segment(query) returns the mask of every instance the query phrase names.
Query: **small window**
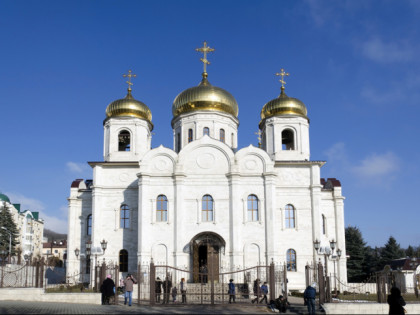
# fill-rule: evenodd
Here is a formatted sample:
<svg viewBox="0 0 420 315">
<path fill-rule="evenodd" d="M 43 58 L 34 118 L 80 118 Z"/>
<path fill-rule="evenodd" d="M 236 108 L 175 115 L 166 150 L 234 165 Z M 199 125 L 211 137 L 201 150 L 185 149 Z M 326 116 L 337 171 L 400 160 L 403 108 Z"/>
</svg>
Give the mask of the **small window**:
<svg viewBox="0 0 420 315">
<path fill-rule="evenodd" d="M 292 249 L 288 249 L 290 250 L 287 250 L 287 271 L 297 271 L 296 264 L 296 251 Z"/>
<path fill-rule="evenodd" d="M 120 209 L 120 228 L 129 228 L 130 220 L 130 211 L 128 206 L 124 204 L 123 204 Z"/>
<path fill-rule="evenodd" d="M 289 129 L 286 129 L 282 131 L 282 150 L 295 150 L 294 139 L 294 133 L 293 131 Z"/>
<path fill-rule="evenodd" d="M 220 129 L 220 141 L 224 143 L 225 143 L 225 131 L 224 129 Z"/>
<path fill-rule="evenodd" d="M 289 204 L 285 206 L 285 227 L 288 228 L 295 228 L 295 210 L 293 206 Z"/>
<path fill-rule="evenodd" d="M 258 198 L 254 195 L 249 195 L 247 201 L 248 217 L 248 221 L 258 221 L 259 219 L 258 202 Z"/>
<path fill-rule="evenodd" d="M 159 222 L 163 222 L 167 221 L 167 207 L 168 201 L 166 196 L 164 195 L 159 195 L 157 199 L 156 210 L 156 220 Z"/>
<path fill-rule="evenodd" d="M 203 130 L 203 137 L 205 135 L 210 136 L 209 129 L 208 127 L 204 127 Z"/>
<path fill-rule="evenodd" d="M 128 254 L 127 250 L 123 249 L 119 251 L 119 271 L 122 272 L 128 272 Z"/>
<path fill-rule="evenodd" d="M 87 220 L 87 235 L 92 235 L 92 215 L 88 215 Z"/>
<path fill-rule="evenodd" d="M 213 198 L 209 195 L 204 195 L 202 199 L 202 221 L 206 222 L 211 221 L 213 221 Z"/>
<path fill-rule="evenodd" d="M 322 215 L 322 232 L 324 236 L 326 233 L 326 219 L 324 215 Z"/>
<path fill-rule="evenodd" d="M 232 133 L 231 136 L 231 144 L 232 148 L 236 147 L 234 145 L 234 133 Z"/>
<path fill-rule="evenodd" d="M 192 142 L 193 140 L 193 131 L 194 130 L 190 129 L 188 131 L 188 143 Z"/>
<path fill-rule="evenodd" d="M 130 151 L 130 133 L 126 130 L 124 130 L 120 132 L 118 136 L 118 145 L 119 151 Z"/>
<path fill-rule="evenodd" d="M 176 149 L 178 153 L 181 149 L 181 140 L 180 133 L 177 133 L 176 145 Z"/>
</svg>

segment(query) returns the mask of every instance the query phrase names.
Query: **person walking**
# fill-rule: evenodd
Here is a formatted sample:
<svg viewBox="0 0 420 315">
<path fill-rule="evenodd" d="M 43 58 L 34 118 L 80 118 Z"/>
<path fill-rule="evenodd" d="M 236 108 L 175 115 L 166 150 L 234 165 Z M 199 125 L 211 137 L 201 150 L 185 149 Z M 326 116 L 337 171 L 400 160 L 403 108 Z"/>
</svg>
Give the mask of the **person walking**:
<svg viewBox="0 0 420 315">
<path fill-rule="evenodd" d="M 400 289 L 399 290 L 396 286 L 392 287 L 390 291 L 391 295 L 388 295 L 387 302 L 389 305 L 389 315 L 403 315 L 405 314 L 405 310 L 403 306 L 407 305 L 406 304 L 406 303 L 403 297 L 402 297 Z"/>
<path fill-rule="evenodd" d="M 254 282 L 253 287 L 253 291 L 255 298 L 251 301 L 252 303 L 256 302 L 258 305 L 258 301 L 261 295 L 260 280 L 257 278 Z"/>
<path fill-rule="evenodd" d="M 306 306 L 307 304 L 308 312 L 310 315 L 314 315 L 316 313 L 315 306 L 316 288 L 316 284 L 315 282 L 311 284 L 313 285 L 307 287 L 304 292 L 304 301 Z"/>
<path fill-rule="evenodd" d="M 162 282 L 160 278 L 158 276 L 155 282 L 155 294 L 156 302 L 159 303 L 160 303 L 161 299 L 162 287 Z"/>
<path fill-rule="evenodd" d="M 187 285 L 185 281 L 185 278 L 182 278 L 180 284 L 180 289 L 182 297 L 182 304 L 187 303 L 186 295 L 187 289 Z"/>
<path fill-rule="evenodd" d="M 131 306 L 132 304 L 132 299 L 133 285 L 137 283 L 137 280 L 130 274 L 129 273 L 124 281 L 125 291 L 125 300 L 124 305 L 126 305 L 127 304 L 127 300 L 128 298 L 128 305 Z"/>
<path fill-rule="evenodd" d="M 162 284 L 163 292 L 163 304 L 169 304 L 169 298 L 171 293 L 172 283 L 170 279 L 166 275 L 165 279 Z"/>
<path fill-rule="evenodd" d="M 172 295 L 173 303 L 176 303 L 177 293 L 178 293 L 177 288 L 175 285 L 172 289 L 172 293 L 171 293 Z"/>
<path fill-rule="evenodd" d="M 263 296 L 263 298 L 261 299 L 259 303 L 262 303 L 264 300 L 266 304 L 268 304 L 267 297 L 268 291 L 267 282 L 263 282 L 265 283 L 261 286 L 261 292 Z"/>
<path fill-rule="evenodd" d="M 233 279 L 230 279 L 229 282 L 228 286 L 229 302 L 231 304 L 233 300 L 233 303 L 237 303 L 235 301 L 235 286 L 233 282 Z"/>
<path fill-rule="evenodd" d="M 114 293 L 115 285 L 115 284 L 111 277 L 111 275 L 107 275 L 107 277 L 103 282 L 100 288 L 100 290 L 102 294 L 102 305 L 109 305 L 110 297 L 113 296 L 114 296 L 115 292 Z"/>
</svg>

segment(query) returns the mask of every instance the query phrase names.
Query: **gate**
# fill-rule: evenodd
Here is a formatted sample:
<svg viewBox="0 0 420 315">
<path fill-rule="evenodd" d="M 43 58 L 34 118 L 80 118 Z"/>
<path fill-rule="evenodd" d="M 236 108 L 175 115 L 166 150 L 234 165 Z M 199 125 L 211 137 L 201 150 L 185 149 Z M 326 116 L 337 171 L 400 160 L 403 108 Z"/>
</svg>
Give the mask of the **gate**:
<svg viewBox="0 0 420 315">
<path fill-rule="evenodd" d="M 274 299 L 279 295 L 287 293 L 287 278 L 285 266 L 280 264 L 260 265 L 244 269 L 236 268 L 229 269 L 221 267 L 218 273 L 212 268 L 207 269 L 203 268 L 197 272 L 166 265 L 156 265 L 152 262 L 150 266 L 139 265 L 139 282 L 138 293 L 139 303 L 147 301 L 152 305 L 159 303 L 166 304 L 175 302 L 180 303 L 184 302 L 190 304 L 224 304 L 229 302 L 228 283 L 232 279 L 235 286 L 235 298 L 237 302 L 245 302 L 250 303 L 254 297 L 253 284 L 256 279 L 260 279 L 260 285 L 267 281 L 268 291 L 267 300 Z M 181 292 L 181 279 L 184 279 L 184 284 L 185 292 Z M 262 300 L 262 295 L 258 297 Z"/>
</svg>

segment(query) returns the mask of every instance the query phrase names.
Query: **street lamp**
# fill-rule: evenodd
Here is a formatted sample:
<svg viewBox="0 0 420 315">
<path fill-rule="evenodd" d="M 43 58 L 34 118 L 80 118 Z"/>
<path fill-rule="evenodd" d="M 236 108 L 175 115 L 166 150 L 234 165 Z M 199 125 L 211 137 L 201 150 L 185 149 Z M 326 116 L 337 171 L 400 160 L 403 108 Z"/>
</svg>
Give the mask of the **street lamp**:
<svg viewBox="0 0 420 315">
<path fill-rule="evenodd" d="M 80 251 L 77 247 L 74 251 L 76 256 L 76 258 L 78 258 L 80 253 Z"/>
<path fill-rule="evenodd" d="M 337 297 L 337 283 L 336 266 L 336 261 L 339 261 L 342 253 L 341 249 L 337 249 L 336 253 L 336 257 L 334 259 L 333 257 L 334 267 L 334 271 L 335 287 L 335 294 Z"/>
<path fill-rule="evenodd" d="M 5 230 L 8 234 L 9 232 L 9 256 L 8 260 L 10 264 L 11 258 L 11 244 L 12 234 L 9 230 L 4 227 L 1 227 L 1 229 Z"/>
</svg>

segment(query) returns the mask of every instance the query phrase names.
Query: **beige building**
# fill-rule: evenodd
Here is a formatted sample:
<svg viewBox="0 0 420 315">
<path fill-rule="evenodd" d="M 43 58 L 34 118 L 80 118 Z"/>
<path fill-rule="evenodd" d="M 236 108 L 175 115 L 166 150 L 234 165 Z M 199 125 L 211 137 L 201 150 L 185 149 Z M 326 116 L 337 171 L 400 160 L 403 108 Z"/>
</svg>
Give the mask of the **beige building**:
<svg viewBox="0 0 420 315">
<path fill-rule="evenodd" d="M 54 240 L 50 242 L 44 242 L 43 244 L 42 257 L 43 257 L 47 260 L 51 257 L 53 256 L 59 258 L 63 263 L 66 259 L 67 251 L 67 240 Z"/>
<path fill-rule="evenodd" d="M 39 212 L 33 212 L 29 210 L 21 211 L 21 204 L 12 204 L 7 196 L 3 194 L 0 194 L 0 198 L 1 206 L 7 208 L 11 211 L 13 219 L 19 232 L 19 244 L 17 249 L 20 253 L 20 259 L 16 256 L 12 256 L 11 262 L 14 263 L 22 262 L 28 259 L 41 258 L 42 252 L 42 245 L 44 226 L 44 221 L 39 218 Z"/>
</svg>

